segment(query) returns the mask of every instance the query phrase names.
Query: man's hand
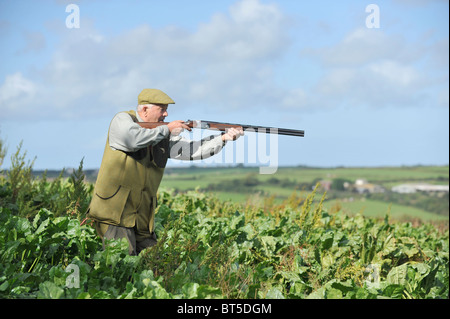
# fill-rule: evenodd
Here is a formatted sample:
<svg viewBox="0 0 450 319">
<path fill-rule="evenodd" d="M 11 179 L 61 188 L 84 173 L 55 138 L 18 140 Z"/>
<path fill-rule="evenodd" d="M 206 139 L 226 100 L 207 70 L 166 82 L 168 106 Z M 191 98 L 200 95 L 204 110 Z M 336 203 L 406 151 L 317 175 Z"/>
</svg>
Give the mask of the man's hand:
<svg viewBox="0 0 450 319">
<path fill-rule="evenodd" d="M 187 129 L 189 131 L 193 130 L 188 126 L 184 123 L 186 122 L 182 120 L 177 120 L 171 122 L 167 125 L 169 128 L 171 134 L 174 135 L 178 135 L 185 129 Z"/>
<path fill-rule="evenodd" d="M 243 131 L 242 127 L 238 127 L 240 128 L 231 128 L 227 129 L 225 134 L 222 135 L 222 141 L 230 141 L 237 140 L 239 137 L 244 135 L 244 131 Z"/>
</svg>

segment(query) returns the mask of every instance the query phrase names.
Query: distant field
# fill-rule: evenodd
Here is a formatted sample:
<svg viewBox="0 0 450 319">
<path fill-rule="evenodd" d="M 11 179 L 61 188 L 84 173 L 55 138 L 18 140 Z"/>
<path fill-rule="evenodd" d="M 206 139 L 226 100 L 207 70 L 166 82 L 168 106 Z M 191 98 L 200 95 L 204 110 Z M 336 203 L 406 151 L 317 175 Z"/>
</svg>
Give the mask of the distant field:
<svg viewBox="0 0 450 319">
<path fill-rule="evenodd" d="M 298 167 L 280 167 L 276 173 L 271 175 L 259 175 L 259 168 L 246 167 L 224 168 L 168 168 L 161 184 L 162 189 L 176 189 L 180 191 L 192 190 L 197 188 L 214 193 L 220 200 L 228 200 L 238 203 L 264 201 L 264 193 L 268 196 L 274 196 L 274 203 L 280 203 L 287 199 L 292 193 L 297 191 L 305 194 L 310 193 L 312 189 L 286 186 L 291 184 L 302 185 L 321 180 L 332 180 L 338 178 L 353 182 L 359 179 L 364 179 L 389 189 L 393 186 L 404 183 L 419 182 L 449 185 L 449 166 L 417 166 L 413 167 L 388 167 L 366 168 L 320 168 Z M 390 207 L 390 213 L 393 218 L 400 218 L 407 216 L 424 220 L 449 220 L 448 216 L 439 215 L 414 207 L 373 200 L 356 198 L 352 201 L 335 199 L 325 201 L 325 208 L 330 209 L 338 203 L 343 210 L 350 214 L 361 212 L 367 216 L 384 216 Z M 227 183 L 233 185 L 233 181 L 240 181 L 250 176 L 260 182 L 256 186 L 243 189 L 211 190 L 211 186 Z M 279 183 L 272 182 L 275 178 Z"/>
<path fill-rule="evenodd" d="M 339 199 L 332 200 L 326 200 L 324 203 L 324 208 L 329 211 L 339 206 L 348 215 L 355 215 L 359 213 L 368 217 L 384 217 L 388 212 L 393 219 L 401 220 L 407 218 L 417 218 L 426 221 L 442 221 L 449 220 L 449 217 L 435 214 L 427 212 L 421 209 L 407 206 L 371 200 L 365 200 L 343 201 Z M 249 194 L 225 192 L 219 192 L 214 195 L 219 199 L 225 201 L 231 201 L 235 203 L 250 203 L 257 204 L 258 202 L 262 204 L 264 197 L 257 194 Z M 275 199 L 275 203 L 281 203 L 283 199 Z M 317 195 L 317 200 L 320 199 L 321 194 Z"/>
<path fill-rule="evenodd" d="M 339 200 L 330 200 L 325 203 L 324 207 L 329 210 L 334 206 L 339 205 L 341 206 L 343 211 L 349 215 L 354 215 L 358 213 L 368 217 L 384 217 L 389 211 L 391 217 L 398 220 L 407 217 L 417 218 L 426 221 L 434 221 L 449 220 L 448 216 L 444 216 L 433 214 L 417 208 L 395 204 L 391 204 L 384 202 L 369 200 L 358 200 L 351 202 L 343 202 Z"/>
<path fill-rule="evenodd" d="M 448 184 L 449 174 L 449 166 L 416 166 L 414 167 L 391 167 L 369 168 L 326 168 L 280 167 L 275 174 L 269 175 L 259 175 L 258 173 L 259 169 L 247 167 L 239 168 L 184 168 L 180 169 L 174 168 L 167 168 L 163 181 L 163 185 L 174 187 L 181 189 L 198 186 L 202 187 L 210 183 L 228 179 L 239 178 L 247 174 L 257 174 L 259 179 L 263 181 L 271 178 L 286 179 L 292 179 L 298 182 L 311 182 L 316 179 L 327 179 L 342 178 L 354 181 L 359 178 L 363 178 L 373 182 L 378 182 L 382 184 L 389 183 L 395 183 L 427 181 L 432 181 L 437 184 Z M 184 180 L 184 183 L 177 185 Z"/>
</svg>

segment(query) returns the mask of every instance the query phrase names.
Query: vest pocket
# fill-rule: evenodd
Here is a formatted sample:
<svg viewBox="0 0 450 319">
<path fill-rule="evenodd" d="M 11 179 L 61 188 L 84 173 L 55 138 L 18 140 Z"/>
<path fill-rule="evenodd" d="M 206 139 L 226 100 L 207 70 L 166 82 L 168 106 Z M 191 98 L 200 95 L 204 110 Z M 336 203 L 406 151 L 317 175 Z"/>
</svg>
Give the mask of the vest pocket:
<svg viewBox="0 0 450 319">
<path fill-rule="evenodd" d="M 101 195 L 98 193 L 97 192 L 95 193 L 96 195 L 97 196 L 104 200 L 110 199 L 116 195 L 122 187 L 123 186 L 119 186 L 115 192 L 111 195 L 107 194 L 109 195 Z"/>
<path fill-rule="evenodd" d="M 120 225 L 121 217 L 128 199 L 130 192 L 130 188 L 122 186 L 114 187 L 105 187 L 105 189 L 98 190 L 96 191 L 90 206 L 89 215 L 95 220 L 109 224 L 116 225 Z"/>
</svg>

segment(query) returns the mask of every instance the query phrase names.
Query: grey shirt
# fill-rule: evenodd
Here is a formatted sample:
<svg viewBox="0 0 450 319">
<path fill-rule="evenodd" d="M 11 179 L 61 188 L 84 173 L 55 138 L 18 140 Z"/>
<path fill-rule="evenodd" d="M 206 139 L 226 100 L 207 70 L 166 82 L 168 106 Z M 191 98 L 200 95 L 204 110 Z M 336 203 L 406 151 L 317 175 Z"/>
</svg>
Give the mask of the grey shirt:
<svg viewBox="0 0 450 319">
<path fill-rule="evenodd" d="M 191 141 L 179 136 L 170 135 L 169 129 L 167 125 L 162 125 L 152 129 L 143 128 L 133 121 L 130 115 L 124 112 L 120 112 L 114 117 L 111 123 L 109 131 L 109 144 L 112 149 L 127 152 L 134 152 L 145 147 L 158 144 L 163 139 L 169 137 L 170 158 L 181 160 L 198 160 L 207 158 L 220 152 L 225 144 L 222 140 L 221 135 L 215 136 L 210 136 L 200 141 Z M 139 122 L 143 121 L 136 111 L 136 116 Z"/>
</svg>

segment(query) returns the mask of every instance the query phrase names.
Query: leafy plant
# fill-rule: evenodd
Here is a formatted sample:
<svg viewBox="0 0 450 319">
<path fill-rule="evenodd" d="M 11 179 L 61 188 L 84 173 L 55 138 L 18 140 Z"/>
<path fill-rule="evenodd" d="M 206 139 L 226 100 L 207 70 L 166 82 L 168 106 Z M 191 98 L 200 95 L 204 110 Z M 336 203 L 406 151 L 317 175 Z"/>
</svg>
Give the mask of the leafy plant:
<svg viewBox="0 0 450 319">
<path fill-rule="evenodd" d="M 34 163 L 35 159 L 31 161 L 26 162 L 26 151 L 22 152 L 22 142 L 20 142 L 16 152 L 11 158 L 11 168 L 8 170 L 7 175 L 11 191 L 11 203 L 18 205 L 18 210 L 23 217 L 29 214 L 31 210 L 30 205 L 30 196 L 32 188 L 33 177 L 32 176 L 32 167 Z"/>
<path fill-rule="evenodd" d="M 159 241 L 156 246 L 146 249 L 138 256 L 129 256 L 127 240 L 111 240 L 104 248 L 93 227 L 88 224 L 80 225 L 82 214 L 90 200 L 92 186 L 84 181 L 83 160 L 67 181 L 61 176 L 50 183 L 45 176 L 33 180 L 28 173 L 32 163 L 26 163 L 19 146 L 12 172 L 0 181 L 0 298 L 281 298 L 338 298 L 355 299 L 396 298 L 400 299 L 449 298 L 449 229 L 441 230 L 430 224 L 393 223 L 387 214 L 384 219 L 366 218 L 359 214 L 350 217 L 337 207 L 327 211 L 322 207 L 326 194 L 316 201 L 317 187 L 305 197 L 292 196 L 285 203 L 263 207 L 242 206 L 228 202 L 221 202 L 214 196 L 196 191 L 176 194 L 172 191 L 162 190 L 158 193 L 159 207 L 154 221 Z"/>
</svg>

